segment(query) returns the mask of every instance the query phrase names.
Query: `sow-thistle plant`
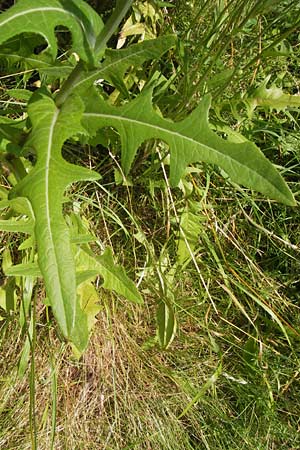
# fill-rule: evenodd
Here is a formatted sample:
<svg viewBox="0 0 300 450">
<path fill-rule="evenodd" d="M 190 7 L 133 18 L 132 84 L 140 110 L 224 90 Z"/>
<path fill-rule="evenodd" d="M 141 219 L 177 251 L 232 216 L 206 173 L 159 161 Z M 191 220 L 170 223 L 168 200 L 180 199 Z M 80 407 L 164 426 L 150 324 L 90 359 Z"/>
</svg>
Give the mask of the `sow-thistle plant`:
<svg viewBox="0 0 300 450">
<path fill-rule="evenodd" d="M 280 174 L 255 145 L 248 141 L 233 143 L 218 136 L 210 127 L 208 117 L 211 100 L 210 96 L 203 97 L 196 109 L 179 122 L 173 122 L 161 114 L 153 103 L 154 82 L 146 83 L 140 93 L 119 106 L 114 105 L 101 91 L 98 80 L 103 80 L 122 92 L 128 91 L 124 80 L 129 68 L 139 68 L 147 60 L 158 60 L 176 45 L 176 36 L 168 35 L 145 41 L 117 50 L 107 48 L 107 44 L 131 5 L 131 1 L 120 0 L 108 22 L 104 25 L 99 15 L 84 0 L 20 0 L 0 16 L 0 56 L 11 64 L 20 64 L 38 72 L 42 81 L 41 86 L 33 92 L 16 90 L 7 94 L 27 102 L 26 113 L 19 117 L 18 111 L 10 109 L 0 117 L 1 161 L 8 160 L 16 180 L 12 189 L 6 194 L 2 192 L 1 208 L 6 214 L 0 222 L 0 230 L 29 234 L 22 248 L 32 248 L 31 260 L 5 267 L 6 276 L 42 277 L 46 291 L 46 302 L 50 307 L 64 337 L 81 353 L 86 348 L 96 306 L 85 301 L 84 291 L 91 288 L 91 281 L 100 274 L 104 281 L 103 286 L 116 292 L 137 303 L 142 303 L 141 295 L 120 266 L 115 265 L 110 248 L 106 248 L 101 256 L 96 256 L 89 246 L 89 233 L 77 220 L 74 214 L 63 215 L 63 204 L 68 186 L 79 181 L 100 179 L 101 174 L 66 161 L 62 155 L 63 144 L 72 138 L 93 138 L 103 127 L 112 127 L 119 133 L 121 144 L 121 163 L 124 174 L 128 175 L 141 143 L 151 139 L 162 140 L 168 145 L 170 156 L 170 187 L 177 187 L 189 164 L 202 161 L 215 164 L 222 168 L 234 182 L 259 191 L 269 198 L 291 205 L 296 204 L 293 196 Z M 55 28 L 62 25 L 70 31 L 72 42 L 68 51 L 69 59 L 62 61 L 59 57 Z M 47 86 L 47 79 L 56 77 L 63 81 L 59 89 L 52 92 Z M 34 50 L 41 37 L 48 47 L 36 56 Z M 27 156 L 34 153 L 37 160 L 34 165 L 25 164 Z"/>
</svg>

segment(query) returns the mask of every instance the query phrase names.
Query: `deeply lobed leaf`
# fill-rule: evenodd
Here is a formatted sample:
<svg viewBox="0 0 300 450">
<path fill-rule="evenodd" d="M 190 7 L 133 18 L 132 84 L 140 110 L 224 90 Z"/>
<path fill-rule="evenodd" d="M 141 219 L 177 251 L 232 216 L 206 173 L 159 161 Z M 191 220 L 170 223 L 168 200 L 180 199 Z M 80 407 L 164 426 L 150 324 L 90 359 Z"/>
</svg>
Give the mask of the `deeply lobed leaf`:
<svg viewBox="0 0 300 450">
<path fill-rule="evenodd" d="M 83 350 L 87 344 L 88 332 L 86 318 L 81 310 L 76 294 L 76 276 L 75 265 L 71 247 L 69 232 L 62 213 L 63 194 L 68 185 L 78 180 L 93 180 L 100 178 L 98 174 L 90 170 L 67 163 L 61 155 L 61 149 L 65 140 L 74 135 L 84 131 L 80 124 L 83 107 L 82 101 L 77 97 L 70 98 L 59 111 L 56 107 L 54 101 L 46 91 L 40 90 L 33 95 L 28 107 L 28 111 L 32 124 L 32 132 L 26 147 L 32 147 L 37 155 L 37 163 L 27 176 L 18 183 L 12 192 L 12 196 L 26 197 L 31 203 L 35 218 L 35 235 L 38 251 L 38 264 L 44 279 L 48 298 L 59 325 L 65 337 L 73 342 L 79 350 Z"/>
<path fill-rule="evenodd" d="M 122 145 L 122 163 L 125 174 L 129 172 L 138 148 L 143 142 L 149 139 L 160 139 L 166 142 L 170 148 L 170 181 L 172 186 L 176 186 L 182 176 L 187 165 L 194 162 L 202 161 L 220 166 L 230 177 L 232 181 L 256 190 L 270 198 L 289 205 L 295 205 L 294 197 L 282 177 L 272 164 L 254 144 L 248 141 L 241 143 L 232 143 L 221 138 L 210 129 L 208 121 L 208 114 L 210 106 L 210 97 L 206 96 L 192 113 L 185 119 L 176 123 L 161 117 L 154 110 L 152 104 L 152 90 L 147 90 L 129 103 L 120 107 L 113 106 L 99 97 L 96 101 L 96 91 L 92 91 L 86 102 L 86 110 L 83 116 L 83 124 L 90 134 L 96 133 L 98 129 L 107 126 L 114 126 L 120 134 Z"/>
</svg>

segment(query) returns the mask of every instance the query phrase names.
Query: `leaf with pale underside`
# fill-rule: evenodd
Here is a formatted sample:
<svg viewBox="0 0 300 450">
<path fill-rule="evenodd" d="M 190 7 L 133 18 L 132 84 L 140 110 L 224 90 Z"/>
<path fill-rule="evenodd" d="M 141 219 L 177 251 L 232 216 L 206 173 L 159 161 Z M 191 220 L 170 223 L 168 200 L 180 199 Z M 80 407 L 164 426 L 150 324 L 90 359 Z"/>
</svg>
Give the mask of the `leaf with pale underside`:
<svg viewBox="0 0 300 450">
<path fill-rule="evenodd" d="M 99 97 L 96 100 L 96 92 L 87 97 L 85 112 L 83 116 L 83 125 L 90 134 L 95 134 L 100 128 L 109 126 L 117 129 L 120 135 L 122 146 L 122 164 L 125 175 L 129 172 L 139 146 L 148 139 L 159 139 L 165 141 L 170 147 L 170 184 L 175 187 L 184 173 L 185 168 L 190 164 L 201 161 L 218 165 L 228 174 L 232 181 L 258 191 L 270 198 L 289 205 L 295 205 L 295 200 L 286 183 L 270 161 L 263 154 L 256 145 L 248 141 L 241 143 L 234 143 L 224 140 L 210 129 L 208 119 L 210 104 L 210 96 L 204 97 L 198 106 L 186 119 L 176 123 L 162 117 L 154 111 L 152 104 L 152 90 L 147 90 L 132 101 L 120 107 L 113 106 Z"/>
</svg>

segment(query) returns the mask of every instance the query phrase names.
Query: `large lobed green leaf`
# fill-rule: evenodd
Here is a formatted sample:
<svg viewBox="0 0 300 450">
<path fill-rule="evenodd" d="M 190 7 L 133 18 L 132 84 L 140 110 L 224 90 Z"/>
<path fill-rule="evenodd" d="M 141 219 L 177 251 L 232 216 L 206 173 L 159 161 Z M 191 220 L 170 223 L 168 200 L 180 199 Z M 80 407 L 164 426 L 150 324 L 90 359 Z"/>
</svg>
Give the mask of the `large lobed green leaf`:
<svg viewBox="0 0 300 450">
<path fill-rule="evenodd" d="M 53 58 L 57 56 L 57 45 L 55 33 L 55 28 L 62 25 L 68 28 L 72 35 L 72 48 L 84 61 L 95 65 L 96 62 L 94 58 L 93 51 L 97 37 L 103 27 L 102 21 L 99 15 L 83 0 L 20 0 L 12 7 L 0 15 L 0 45 L 13 37 L 21 33 L 36 33 L 43 36 L 46 40 Z"/>
<path fill-rule="evenodd" d="M 208 114 L 210 106 L 210 96 L 205 96 L 196 109 L 185 119 L 176 123 L 162 117 L 154 111 L 152 104 L 152 90 L 147 90 L 134 100 L 123 106 L 119 107 L 112 106 L 99 97 L 97 100 L 95 90 L 86 99 L 86 110 L 83 116 L 83 124 L 90 134 L 96 133 L 99 128 L 110 126 L 115 127 L 120 134 L 122 145 L 122 164 L 125 174 L 129 172 L 138 148 L 147 139 L 160 139 L 166 142 L 170 148 L 170 181 L 172 186 L 176 186 L 182 176 L 187 165 L 194 162 L 202 161 L 220 166 L 230 177 L 232 181 L 256 190 L 270 198 L 284 203 L 288 205 L 295 205 L 294 197 L 282 177 L 272 164 L 252 142 L 234 143 L 224 140 L 210 129 L 208 121 Z"/>
<path fill-rule="evenodd" d="M 46 91 L 40 90 L 33 94 L 28 107 L 28 113 L 32 123 L 32 131 L 27 146 L 33 148 L 37 155 L 37 163 L 27 176 L 18 183 L 12 192 L 12 196 L 26 197 L 30 202 L 34 213 L 35 221 L 35 235 L 38 251 L 38 264 L 44 279 L 48 298 L 57 321 L 65 337 L 73 342 L 79 350 L 83 350 L 87 344 L 88 332 L 85 314 L 81 311 L 79 301 L 76 295 L 76 276 L 75 265 L 71 247 L 69 232 L 62 213 L 63 194 L 68 185 L 78 180 L 93 180 L 100 178 L 98 174 L 90 170 L 67 163 L 61 155 L 61 148 L 66 139 L 83 131 L 80 122 L 83 110 L 82 101 L 77 97 L 71 97 L 60 110 L 56 108 L 54 101 Z"/>
</svg>

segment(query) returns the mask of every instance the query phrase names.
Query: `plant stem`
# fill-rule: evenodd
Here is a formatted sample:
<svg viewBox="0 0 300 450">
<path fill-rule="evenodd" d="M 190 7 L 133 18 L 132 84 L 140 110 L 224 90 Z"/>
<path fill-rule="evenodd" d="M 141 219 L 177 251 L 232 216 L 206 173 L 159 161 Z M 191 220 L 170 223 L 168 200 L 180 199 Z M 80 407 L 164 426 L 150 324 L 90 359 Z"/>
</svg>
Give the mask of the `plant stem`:
<svg viewBox="0 0 300 450">
<path fill-rule="evenodd" d="M 13 155 L 8 155 L 7 158 L 7 162 L 8 164 L 11 168 L 17 180 L 18 181 L 19 181 L 27 175 L 27 174 L 26 170 L 22 161 L 19 157 L 11 156 Z"/>
<path fill-rule="evenodd" d="M 95 47 L 95 53 L 98 54 L 102 50 L 103 50 L 107 43 L 118 27 L 127 12 L 132 4 L 133 0 L 120 0 L 117 4 L 115 9 L 113 13 L 110 17 L 102 30 L 98 36 L 96 40 Z"/>
<path fill-rule="evenodd" d="M 37 437 L 36 409 L 35 397 L 36 393 L 35 392 L 35 358 L 36 336 L 36 299 L 37 295 L 35 291 L 33 297 L 32 314 L 33 326 L 32 337 L 28 331 L 28 338 L 30 343 L 31 353 L 30 376 L 30 406 L 29 411 L 30 427 L 32 447 L 33 450 L 38 450 Z"/>
<path fill-rule="evenodd" d="M 58 94 L 56 98 L 56 105 L 58 108 L 61 107 L 72 92 L 73 91 L 73 87 L 77 82 L 80 78 L 84 71 L 84 65 L 82 61 L 79 61 L 78 63 L 69 76 L 63 85 Z"/>
</svg>

